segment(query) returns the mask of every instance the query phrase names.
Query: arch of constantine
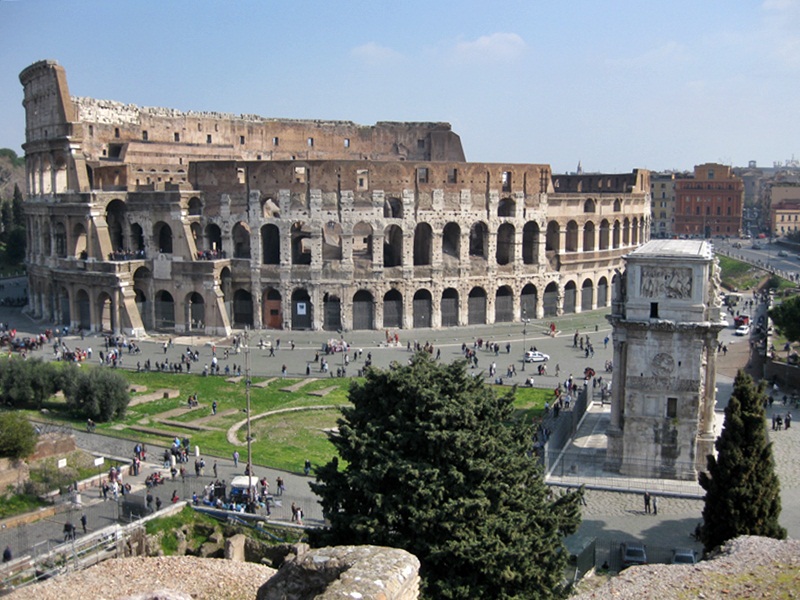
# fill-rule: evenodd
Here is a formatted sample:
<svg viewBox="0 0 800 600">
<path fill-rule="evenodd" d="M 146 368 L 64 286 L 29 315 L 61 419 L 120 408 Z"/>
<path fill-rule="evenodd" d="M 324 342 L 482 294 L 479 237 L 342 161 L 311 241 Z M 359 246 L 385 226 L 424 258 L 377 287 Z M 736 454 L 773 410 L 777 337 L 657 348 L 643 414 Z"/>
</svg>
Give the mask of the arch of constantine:
<svg viewBox="0 0 800 600">
<path fill-rule="evenodd" d="M 608 306 L 613 276 L 627 254 L 649 238 L 649 172 L 638 169 L 626 174 L 555 175 L 546 164 L 466 163 L 458 136 L 444 123 L 381 123 L 367 127 L 345 122 L 284 120 L 144 108 L 69 96 L 64 69 L 52 61 L 40 61 L 21 72 L 27 120 L 25 152 L 28 177 L 27 219 L 30 311 L 39 317 L 87 330 L 141 334 L 148 331 L 226 334 L 233 328 L 338 329 L 436 328 L 543 318 Z"/>
</svg>

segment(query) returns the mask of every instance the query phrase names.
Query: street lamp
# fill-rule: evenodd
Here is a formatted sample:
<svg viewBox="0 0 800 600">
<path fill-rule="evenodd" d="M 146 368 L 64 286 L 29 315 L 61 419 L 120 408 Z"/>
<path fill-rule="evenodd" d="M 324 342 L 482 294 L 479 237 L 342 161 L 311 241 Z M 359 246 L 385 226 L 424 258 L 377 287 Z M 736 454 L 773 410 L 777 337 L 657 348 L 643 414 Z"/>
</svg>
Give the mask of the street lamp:
<svg viewBox="0 0 800 600">
<path fill-rule="evenodd" d="M 526 317 L 526 311 L 524 308 L 522 312 L 523 330 L 523 358 L 522 371 L 525 371 L 526 365 L 526 360 L 527 344 L 526 339 L 528 319 Z"/>
<path fill-rule="evenodd" d="M 244 334 L 245 346 L 245 382 L 246 400 L 247 422 L 247 465 L 248 487 L 248 493 L 251 486 L 249 477 L 253 477 L 251 443 L 252 439 L 251 432 L 251 402 L 250 387 L 251 383 L 250 366 L 249 330 L 246 326 Z"/>
</svg>

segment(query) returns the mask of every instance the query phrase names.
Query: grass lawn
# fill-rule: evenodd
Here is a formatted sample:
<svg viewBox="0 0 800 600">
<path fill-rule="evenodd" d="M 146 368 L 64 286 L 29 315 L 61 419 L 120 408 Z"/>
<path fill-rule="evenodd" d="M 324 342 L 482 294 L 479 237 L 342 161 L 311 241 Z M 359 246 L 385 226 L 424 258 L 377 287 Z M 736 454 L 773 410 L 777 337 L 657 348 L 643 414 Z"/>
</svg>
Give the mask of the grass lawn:
<svg viewBox="0 0 800 600">
<path fill-rule="evenodd" d="M 765 272 L 746 263 L 723 255 L 717 255 L 720 265 L 721 284 L 731 290 L 750 290 L 758 286 L 765 277 Z"/>
<path fill-rule="evenodd" d="M 160 398 L 130 407 L 123 419 L 110 423 L 97 423 L 97 432 L 132 441 L 120 444 L 120 456 L 131 456 L 134 440 L 165 446 L 172 438 L 134 430 L 138 426 L 168 432 L 170 436 L 187 437 L 207 456 L 229 457 L 236 448 L 227 441 L 227 429 L 246 418 L 246 387 L 243 382 L 229 383 L 222 377 L 204 377 L 194 374 L 144 373 L 120 371 L 133 385 L 146 390 L 132 395 L 133 399 L 162 389 L 177 390 L 177 397 L 169 399 Z M 340 415 L 338 407 L 348 403 L 349 379 L 322 379 L 310 381 L 296 391 L 288 392 L 281 390 L 303 381 L 296 379 L 277 379 L 264 388 L 256 386 L 263 378 L 253 379 L 250 391 L 251 413 L 254 418 L 266 412 L 307 407 L 326 407 L 320 409 L 288 411 L 251 420 L 253 463 L 301 474 L 306 457 L 318 466 L 331 459 L 335 451 L 326 434 L 334 428 Z M 545 401 L 552 397 L 552 391 L 533 388 L 517 388 L 514 417 L 529 425 L 541 417 Z M 166 417 L 170 422 L 190 424 L 203 417 L 202 425 L 213 430 L 194 430 L 176 425 L 159 422 L 162 413 L 188 407 L 187 398 L 196 393 L 200 407 Z M 51 419 L 70 422 L 74 427 L 82 429 L 85 422 L 68 416 L 64 400 L 53 399 L 47 406 Z M 246 426 L 241 426 L 236 435 L 241 442 L 246 441 Z M 212 401 L 217 401 L 217 416 L 210 418 Z M 313 396 L 308 392 L 330 390 L 323 396 Z M 246 445 L 237 448 L 244 459 Z M 497 394 L 506 391 L 494 389 Z"/>
</svg>

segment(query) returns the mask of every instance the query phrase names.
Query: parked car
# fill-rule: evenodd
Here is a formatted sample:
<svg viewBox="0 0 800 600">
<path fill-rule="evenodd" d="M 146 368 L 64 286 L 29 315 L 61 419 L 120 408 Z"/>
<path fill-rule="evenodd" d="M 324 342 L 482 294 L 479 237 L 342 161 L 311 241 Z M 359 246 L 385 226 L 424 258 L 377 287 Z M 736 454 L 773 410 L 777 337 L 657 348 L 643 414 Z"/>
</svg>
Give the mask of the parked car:
<svg viewBox="0 0 800 600">
<path fill-rule="evenodd" d="M 691 549 L 681 548 L 677 548 L 672 550 L 672 555 L 671 564 L 693 564 L 697 563 L 698 555 L 697 551 Z"/>
<path fill-rule="evenodd" d="M 738 336 L 747 336 L 750 332 L 750 326 L 748 325 L 741 325 L 735 330 L 734 334 Z"/>
<path fill-rule="evenodd" d="M 621 569 L 634 565 L 642 565 L 647 564 L 646 546 L 639 542 L 623 542 L 620 547 L 621 561 Z"/>
<path fill-rule="evenodd" d="M 788 257 L 789 255 L 788 251 L 782 250 L 777 253 L 777 255 L 780 257 Z"/>
<path fill-rule="evenodd" d="M 550 356 L 539 351 L 526 351 L 525 356 L 525 362 L 544 362 L 549 360 Z"/>
<path fill-rule="evenodd" d="M 757 243 L 753 243 L 752 245 L 752 249 L 757 250 L 761 250 L 762 248 L 762 246 L 761 245 Z"/>
</svg>

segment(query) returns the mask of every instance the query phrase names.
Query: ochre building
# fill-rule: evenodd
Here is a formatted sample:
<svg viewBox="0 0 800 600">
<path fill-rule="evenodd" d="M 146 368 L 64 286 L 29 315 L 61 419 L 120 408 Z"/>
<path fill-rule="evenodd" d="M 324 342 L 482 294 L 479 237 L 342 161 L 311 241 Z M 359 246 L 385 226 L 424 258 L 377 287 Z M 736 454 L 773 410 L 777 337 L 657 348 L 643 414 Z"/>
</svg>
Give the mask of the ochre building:
<svg viewBox="0 0 800 600">
<path fill-rule="evenodd" d="M 675 180 L 675 198 L 674 231 L 676 235 L 708 238 L 738 236 L 742 233 L 742 223 L 744 199 L 744 181 L 732 173 L 731 167 L 713 162 L 695 166 L 693 178 L 680 178 Z"/>
<path fill-rule="evenodd" d="M 70 96 L 64 69 L 52 61 L 40 61 L 21 72 L 26 112 L 27 219 L 30 311 L 34 316 L 82 329 L 141 335 L 147 331 L 225 335 L 233 328 L 342 329 L 434 328 L 536 319 L 608 306 L 611 282 L 623 256 L 649 238 L 650 184 L 648 171 L 635 170 L 628 174 L 554 175 L 547 164 L 466 163 L 460 139 L 446 123 L 391 123 L 362 126 L 347 122 L 289 120 L 148 108 Z"/>
</svg>

